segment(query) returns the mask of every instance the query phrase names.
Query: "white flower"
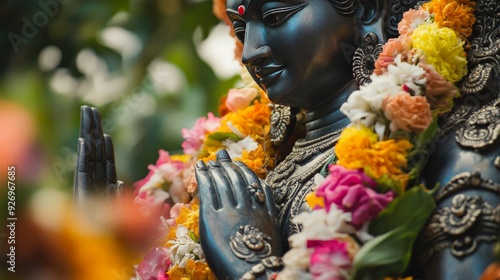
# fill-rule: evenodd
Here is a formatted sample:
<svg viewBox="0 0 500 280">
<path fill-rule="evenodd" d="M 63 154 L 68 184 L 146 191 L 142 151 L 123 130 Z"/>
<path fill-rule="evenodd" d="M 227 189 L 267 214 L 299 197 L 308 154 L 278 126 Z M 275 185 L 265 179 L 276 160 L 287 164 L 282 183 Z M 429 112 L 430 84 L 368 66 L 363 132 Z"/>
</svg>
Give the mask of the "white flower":
<svg viewBox="0 0 500 280">
<path fill-rule="evenodd" d="M 177 263 L 181 268 L 185 268 L 187 263 L 190 259 L 194 260 L 203 259 L 204 257 L 202 250 L 201 245 L 193 241 L 189 235 L 189 230 L 182 225 L 178 225 L 176 232 L 176 239 L 167 242 L 174 245 L 170 247 L 170 258 L 175 266 Z"/>
<path fill-rule="evenodd" d="M 289 240 L 292 247 L 305 247 L 307 240 L 318 239 L 325 240 L 334 238 L 346 233 L 354 233 L 355 229 L 347 223 L 351 220 L 351 213 L 345 213 L 338 209 L 332 206 L 329 212 L 327 214 L 326 209 L 318 209 L 311 212 L 304 212 L 295 217 L 292 221 L 297 224 L 301 224 L 303 228 L 301 232 L 290 236 Z"/>
<path fill-rule="evenodd" d="M 239 158 L 243 157 L 242 156 L 243 151 L 249 151 L 247 152 L 253 151 L 258 148 L 258 143 L 253 140 L 250 136 L 248 136 L 243 139 L 237 142 L 233 141 L 234 140 L 227 139 L 222 142 L 222 145 L 226 147 L 228 153 L 232 159 Z"/>
<path fill-rule="evenodd" d="M 276 279 L 279 280 L 311 280 L 313 279 L 311 274 L 304 270 L 301 270 L 294 267 L 286 266 L 285 264 L 285 268 L 280 272 L 279 273 Z"/>
<path fill-rule="evenodd" d="M 233 133 L 235 133 L 238 137 L 242 138 L 246 137 L 245 136 L 238 128 L 233 125 L 231 121 L 229 121 L 228 120 L 227 125 Z"/>
<path fill-rule="evenodd" d="M 349 97 L 347 101 L 341 106 L 340 111 L 346 115 L 353 124 L 362 124 L 368 127 L 372 127 L 377 122 L 384 123 L 385 121 L 382 111 L 381 111 L 383 99 L 387 96 L 391 96 L 396 94 L 401 91 L 401 86 L 399 86 L 393 78 L 385 75 L 381 76 L 371 75 L 372 82 L 370 84 L 362 86 L 359 90 L 354 91 Z"/>
<path fill-rule="evenodd" d="M 351 220 L 351 213 L 345 213 L 339 209 L 332 205 L 329 212 L 324 209 L 318 209 L 311 212 L 304 212 L 293 218 L 292 222 L 303 225 L 302 231 L 292 235 L 288 239 L 292 248 L 283 257 L 283 261 L 285 265 L 285 269 L 280 273 L 278 279 L 312 279 L 312 276 L 306 272 L 309 267 L 311 255 L 315 249 L 307 249 L 307 240 L 328 240 L 345 237 L 346 234 L 351 234 L 356 232 L 355 228 L 348 224 Z M 301 275 L 298 278 L 291 275 Z"/>
<path fill-rule="evenodd" d="M 401 62 L 401 53 L 395 59 L 396 65 L 392 64 L 388 66 L 388 76 L 392 78 L 400 88 L 405 85 L 413 91 L 414 95 L 422 95 L 422 89 L 426 83 L 425 70 L 418 66 L 410 64 L 406 62 Z"/>
<path fill-rule="evenodd" d="M 304 245 L 304 247 L 290 249 L 283 257 L 282 259 L 285 266 L 286 267 L 294 268 L 302 270 L 307 270 L 309 266 L 310 261 L 310 257 L 314 251 L 314 249 L 307 249 Z"/>
</svg>

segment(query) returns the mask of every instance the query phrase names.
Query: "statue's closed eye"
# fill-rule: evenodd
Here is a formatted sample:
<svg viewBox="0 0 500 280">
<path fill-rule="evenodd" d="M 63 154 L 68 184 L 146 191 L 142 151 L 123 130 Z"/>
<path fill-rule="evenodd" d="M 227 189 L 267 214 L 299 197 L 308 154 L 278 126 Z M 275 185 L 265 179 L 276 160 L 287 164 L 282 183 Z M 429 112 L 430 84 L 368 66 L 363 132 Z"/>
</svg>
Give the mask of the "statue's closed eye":
<svg viewBox="0 0 500 280">
<path fill-rule="evenodd" d="M 296 5 L 276 8 L 270 9 L 264 12 L 263 11 L 262 18 L 265 25 L 273 27 L 278 26 L 282 24 L 289 18 L 299 11 L 307 5 L 307 3 L 301 3 Z"/>
<path fill-rule="evenodd" d="M 244 21 L 243 23 L 236 21 L 233 22 L 234 30 L 235 34 L 238 39 L 241 43 L 244 43 L 245 32 L 246 28 L 245 29 L 245 25 Z"/>
</svg>

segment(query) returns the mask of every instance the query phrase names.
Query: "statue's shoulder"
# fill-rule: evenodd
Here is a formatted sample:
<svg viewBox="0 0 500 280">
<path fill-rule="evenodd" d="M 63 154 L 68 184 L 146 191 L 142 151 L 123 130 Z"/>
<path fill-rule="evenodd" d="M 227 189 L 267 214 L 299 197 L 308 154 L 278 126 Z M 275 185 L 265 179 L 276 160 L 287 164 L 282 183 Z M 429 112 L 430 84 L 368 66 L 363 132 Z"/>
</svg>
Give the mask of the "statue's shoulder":
<svg viewBox="0 0 500 280">
<path fill-rule="evenodd" d="M 441 132 L 427 147 L 430 155 L 421 177 L 428 187 L 439 186 L 434 196 L 437 207 L 423 231 L 417 245 L 420 249 L 417 255 L 424 272 L 423 279 L 444 279 L 450 272 L 440 271 L 434 263 L 445 263 L 457 268 L 453 273 L 461 276 L 455 279 L 477 279 L 490 263 L 495 260 L 492 249 L 500 229 L 500 41 L 498 35 L 500 7 L 495 0 L 476 1 L 477 19 L 473 35 L 470 39 L 470 49 L 468 53 L 469 73 L 461 85 L 461 97 L 456 102 L 454 110 L 441 118 Z"/>
</svg>

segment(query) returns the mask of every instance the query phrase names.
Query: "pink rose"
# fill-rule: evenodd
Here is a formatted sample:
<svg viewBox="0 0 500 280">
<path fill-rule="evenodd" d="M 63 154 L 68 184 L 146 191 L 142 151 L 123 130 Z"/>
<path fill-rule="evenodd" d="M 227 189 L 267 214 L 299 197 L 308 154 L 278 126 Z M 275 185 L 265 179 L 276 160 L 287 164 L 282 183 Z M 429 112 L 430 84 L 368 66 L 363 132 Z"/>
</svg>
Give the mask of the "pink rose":
<svg viewBox="0 0 500 280">
<path fill-rule="evenodd" d="M 208 118 L 202 117 L 198 119 L 192 129 L 189 130 L 184 128 L 182 130 L 182 135 L 185 141 L 182 143 L 182 147 L 185 154 L 195 156 L 199 151 L 205 139 L 206 135 L 215 131 L 219 128 L 220 124 L 220 118 L 216 117 L 211 113 L 208 113 Z"/>
<path fill-rule="evenodd" d="M 431 65 L 426 63 L 421 62 L 417 65 L 425 70 L 425 76 L 427 80 L 425 95 L 430 105 L 432 110 L 436 110 L 439 114 L 440 113 L 446 112 L 452 108 L 453 104 L 453 99 L 458 96 L 458 91 L 456 87 L 437 72 L 435 68 Z"/>
<path fill-rule="evenodd" d="M 360 228 L 362 224 L 376 217 L 380 211 L 382 211 L 393 198 L 393 193 L 389 192 L 384 194 L 380 194 L 371 189 L 376 186 L 375 181 L 369 177 L 361 170 L 350 170 L 338 165 L 330 165 L 330 173 L 322 184 L 318 187 L 316 195 L 324 198 L 326 208 L 328 212 L 332 204 L 336 204 L 337 208 L 345 212 L 352 212 L 352 218 L 351 223 L 355 228 Z"/>
<path fill-rule="evenodd" d="M 168 152 L 163 150 L 159 150 L 159 157 L 155 165 L 149 165 L 148 168 L 150 170 L 146 177 L 134 183 L 136 193 L 145 185 L 149 182 L 153 175 L 157 172 L 162 175 L 164 180 L 172 181 L 176 177 L 180 175 L 180 174 L 184 169 L 190 166 L 182 161 L 172 160 Z"/>
<path fill-rule="evenodd" d="M 411 9 L 403 14 L 403 19 L 399 22 L 398 27 L 399 32 L 401 35 L 405 35 L 410 36 L 414 30 L 418 27 L 418 25 L 425 23 L 427 18 L 429 18 L 430 15 L 428 11 L 421 7 L 417 10 L 413 9 Z"/>
<path fill-rule="evenodd" d="M 228 109 L 232 112 L 236 112 L 237 110 L 245 108 L 249 106 L 253 100 L 257 97 L 258 93 L 258 91 L 254 88 L 242 88 L 240 89 L 233 89 L 229 90 L 228 95 L 227 93 L 226 105 Z"/>
<path fill-rule="evenodd" d="M 142 279 L 147 280 L 164 280 L 168 279 L 165 273 L 169 267 L 172 263 L 168 256 L 168 248 L 159 247 L 155 248 L 146 254 L 143 260 L 136 269 L 137 274 L 141 276 Z"/>
<path fill-rule="evenodd" d="M 310 267 L 309 269 L 314 279 L 317 280 L 321 279 L 342 280 L 347 279 L 348 273 L 352 265 L 352 261 L 349 256 L 347 243 L 339 240 L 307 240 L 307 248 L 315 248 L 310 258 Z"/>
<path fill-rule="evenodd" d="M 170 205 L 166 202 L 170 195 L 162 189 L 158 188 L 151 191 L 151 193 L 145 192 L 141 192 L 134 198 L 134 202 L 139 208 L 139 210 L 143 215 L 148 216 L 157 217 L 162 216 L 168 219 L 170 211 Z"/>
<path fill-rule="evenodd" d="M 389 39 L 387 43 L 383 47 L 383 49 L 379 56 L 375 62 L 375 68 L 374 72 L 376 75 L 380 75 L 386 72 L 389 65 L 394 64 L 394 60 L 397 55 L 407 52 L 411 49 L 411 38 L 405 35 L 402 35 L 397 38 L 393 38 Z"/>
<path fill-rule="evenodd" d="M 399 130 L 403 130 L 408 132 L 421 133 L 432 123 L 433 118 L 429 103 L 428 103 L 426 98 L 422 96 L 413 96 L 406 92 L 402 92 L 392 96 L 388 96 L 383 100 L 382 109 L 384 111 L 386 118 L 390 120 L 391 122 L 389 127 L 392 132 Z"/>
</svg>

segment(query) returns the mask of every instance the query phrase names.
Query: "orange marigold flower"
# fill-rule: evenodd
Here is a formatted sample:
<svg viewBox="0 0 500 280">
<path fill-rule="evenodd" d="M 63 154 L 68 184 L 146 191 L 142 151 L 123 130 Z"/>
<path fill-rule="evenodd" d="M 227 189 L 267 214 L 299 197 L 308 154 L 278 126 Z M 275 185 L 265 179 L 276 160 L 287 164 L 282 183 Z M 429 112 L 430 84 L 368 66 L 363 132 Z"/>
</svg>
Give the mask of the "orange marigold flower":
<svg viewBox="0 0 500 280">
<path fill-rule="evenodd" d="M 425 4 L 424 3 L 424 8 L 428 10 L 431 14 L 434 14 L 434 22 L 438 23 L 439 27 L 447 27 L 453 29 L 457 34 L 460 37 L 464 40 L 472 34 L 472 27 L 476 19 L 474 12 L 475 2 L 467 0 L 452 1 L 446 0 L 434 0 Z"/>
<path fill-rule="evenodd" d="M 233 160 L 241 161 L 246 165 L 253 171 L 261 178 L 265 178 L 267 171 L 273 168 L 275 164 L 274 157 L 274 151 L 271 145 L 267 145 L 266 146 L 267 142 L 263 144 L 267 147 L 265 149 L 262 143 L 258 145 L 257 149 L 250 151 L 243 151 L 242 156 L 237 158 L 233 158 Z M 224 147 L 215 148 L 213 145 L 208 153 L 210 154 L 202 159 L 205 163 L 211 160 L 216 160 L 216 153 L 219 149 Z"/>
<path fill-rule="evenodd" d="M 170 269 L 167 273 L 168 275 L 168 279 L 185 280 L 189 279 L 189 278 L 185 276 L 185 268 L 182 268 L 178 266 L 180 265 L 176 265 Z"/>
<path fill-rule="evenodd" d="M 382 141 L 378 141 L 378 136 L 371 130 L 363 126 L 358 127 L 349 127 L 344 130 L 341 135 L 338 143 L 334 149 L 338 157 L 338 164 L 350 169 L 364 169 L 369 175 L 375 179 L 379 178 L 385 174 L 396 180 L 399 176 L 405 173 L 400 169 L 406 167 L 407 161 L 406 157 L 408 150 L 412 148 L 412 144 L 408 140 L 404 139 L 397 140 L 393 139 Z"/>
</svg>

